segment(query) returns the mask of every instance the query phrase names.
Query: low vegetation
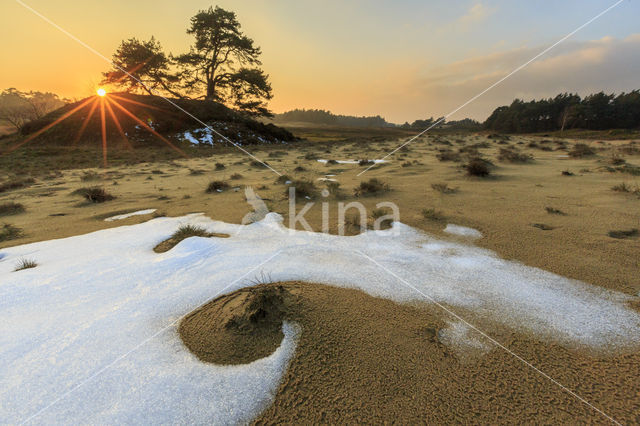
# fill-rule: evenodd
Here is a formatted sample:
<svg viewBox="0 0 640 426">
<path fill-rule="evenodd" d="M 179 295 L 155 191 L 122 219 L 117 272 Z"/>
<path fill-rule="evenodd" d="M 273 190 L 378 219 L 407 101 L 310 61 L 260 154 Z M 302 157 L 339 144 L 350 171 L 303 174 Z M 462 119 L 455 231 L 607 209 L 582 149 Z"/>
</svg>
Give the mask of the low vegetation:
<svg viewBox="0 0 640 426">
<path fill-rule="evenodd" d="M 594 155 L 596 153 L 595 152 L 591 147 L 586 144 L 582 143 L 576 143 L 573 148 L 568 154 L 573 158 L 581 158 Z"/>
<path fill-rule="evenodd" d="M 621 239 L 635 237 L 639 235 L 639 230 L 635 228 L 627 230 L 612 230 L 608 232 L 608 236 L 612 238 Z"/>
<path fill-rule="evenodd" d="M 457 192 L 458 189 L 456 188 L 449 187 L 448 184 L 444 183 L 435 183 L 431 185 L 432 189 L 443 194 L 451 194 Z"/>
<path fill-rule="evenodd" d="M 285 196 L 289 196 L 291 190 L 292 190 L 296 198 L 301 198 L 299 197 L 308 198 L 314 198 L 317 194 L 317 189 L 314 183 L 308 180 L 300 179 L 292 182 L 291 185 L 286 188 L 285 192 Z"/>
<path fill-rule="evenodd" d="M 0 193 L 7 192 L 12 190 L 19 189 L 29 186 L 36 182 L 32 177 L 24 177 L 22 178 L 14 178 L 0 184 Z"/>
<path fill-rule="evenodd" d="M 545 207 L 545 209 L 549 214 L 553 214 L 566 216 L 566 213 L 558 209 L 551 207 Z"/>
<path fill-rule="evenodd" d="M 471 159 L 465 166 L 465 170 L 469 176 L 482 177 L 486 177 L 490 175 L 489 164 L 484 160 L 478 157 Z"/>
<path fill-rule="evenodd" d="M 0 204 L 0 216 L 6 216 L 13 215 L 25 212 L 25 209 L 23 205 L 19 203 L 11 202 L 8 202 Z"/>
<path fill-rule="evenodd" d="M 205 191 L 207 193 L 217 193 L 229 188 L 229 184 L 223 181 L 215 180 L 216 181 L 211 181 L 208 185 Z"/>
<path fill-rule="evenodd" d="M 421 211 L 423 218 L 433 221 L 444 221 L 446 218 L 442 212 L 438 211 L 433 208 L 426 208 Z"/>
<path fill-rule="evenodd" d="M 153 248 L 154 252 L 159 253 L 167 252 L 180 242 L 187 238 L 194 237 L 204 237 L 208 238 L 213 237 L 224 238 L 228 238 L 229 234 L 211 233 L 199 226 L 191 225 L 183 225 L 178 228 L 171 236 L 170 238 L 162 242 Z"/>
<path fill-rule="evenodd" d="M 10 224 L 4 224 L 0 229 L 0 242 L 3 242 L 19 238 L 23 235 L 23 230 Z"/>
<path fill-rule="evenodd" d="M 38 264 L 35 260 L 31 259 L 27 259 L 23 258 L 18 261 L 18 263 L 15 268 L 14 271 L 15 272 L 27 269 L 35 268 Z"/>
<path fill-rule="evenodd" d="M 86 187 L 76 190 L 71 194 L 76 195 L 80 195 L 85 198 L 88 202 L 95 203 L 101 203 L 115 199 L 115 196 L 114 196 L 101 187 Z"/>
<path fill-rule="evenodd" d="M 515 150 L 507 148 L 500 148 L 498 158 L 500 161 L 514 163 L 527 163 L 533 160 L 532 156 L 528 154 L 521 153 Z"/>
<path fill-rule="evenodd" d="M 390 186 L 386 183 L 376 178 L 372 178 L 368 181 L 364 181 L 360 182 L 359 186 L 355 190 L 355 195 L 359 196 L 363 196 L 374 195 L 379 193 L 386 192 L 390 190 Z"/>
</svg>

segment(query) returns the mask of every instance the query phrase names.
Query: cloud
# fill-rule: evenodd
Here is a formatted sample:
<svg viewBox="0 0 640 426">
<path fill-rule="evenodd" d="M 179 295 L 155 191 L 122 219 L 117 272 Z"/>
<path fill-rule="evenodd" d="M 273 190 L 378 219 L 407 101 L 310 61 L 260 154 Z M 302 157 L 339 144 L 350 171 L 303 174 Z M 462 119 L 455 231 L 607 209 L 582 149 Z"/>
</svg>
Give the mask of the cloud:
<svg viewBox="0 0 640 426">
<path fill-rule="evenodd" d="M 470 104 L 450 119 L 469 117 L 483 120 L 498 106 L 508 104 L 516 97 L 526 99 L 550 97 L 562 92 L 573 92 L 583 95 L 600 91 L 616 93 L 640 88 L 640 33 L 621 39 L 609 37 L 590 41 L 565 43 L 512 76 Z M 402 109 L 406 111 L 424 111 L 423 117 L 444 115 L 450 112 L 544 50 L 545 46 L 523 47 L 471 58 L 434 68 L 414 76 L 414 80 L 405 82 L 398 96 L 398 101 L 403 103 Z"/>
<path fill-rule="evenodd" d="M 461 29 L 467 29 L 473 25 L 482 21 L 483 21 L 490 15 L 495 11 L 486 6 L 483 3 L 479 2 L 469 8 L 466 13 L 457 20 L 456 25 Z"/>
</svg>

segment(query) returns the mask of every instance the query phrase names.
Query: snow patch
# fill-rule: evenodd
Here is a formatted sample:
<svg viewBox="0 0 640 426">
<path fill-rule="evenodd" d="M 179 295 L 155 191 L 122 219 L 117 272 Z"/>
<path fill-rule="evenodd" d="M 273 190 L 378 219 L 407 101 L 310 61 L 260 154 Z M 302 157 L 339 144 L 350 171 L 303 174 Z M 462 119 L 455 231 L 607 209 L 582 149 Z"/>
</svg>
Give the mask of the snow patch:
<svg viewBox="0 0 640 426">
<path fill-rule="evenodd" d="M 142 210 L 129 213 L 112 216 L 105 219 L 103 220 L 109 222 L 113 221 L 122 220 L 133 216 L 142 215 L 147 215 L 152 213 L 156 211 L 156 209 L 145 209 L 147 210 Z"/>
<path fill-rule="evenodd" d="M 335 161 L 339 164 L 360 164 L 358 163 L 362 160 L 333 160 Z M 376 164 L 382 163 L 386 163 L 388 161 L 386 160 L 378 159 L 376 160 L 369 160 L 367 161 L 371 161 Z M 324 163 L 326 163 L 330 160 L 324 159 L 318 159 L 317 162 Z"/>
<path fill-rule="evenodd" d="M 465 227 L 457 225 L 451 224 L 447 224 L 444 230 L 444 232 L 449 234 L 461 236 L 475 239 L 482 238 L 482 233 L 472 228 Z"/>
<path fill-rule="evenodd" d="M 271 402 L 295 346 L 295 327 L 284 324 L 285 338 L 280 348 L 269 357 L 241 366 L 217 366 L 199 362 L 181 343 L 175 326 L 180 318 L 218 295 L 252 285 L 251 280 L 263 274 L 275 281 L 299 280 L 359 289 L 371 295 L 400 302 L 431 301 L 459 307 L 508 328 L 565 345 L 605 351 L 637 350 L 640 339 L 640 314 L 626 305 L 631 296 L 572 280 L 542 270 L 502 259 L 489 250 L 439 239 L 395 221 L 391 231 L 373 231 L 349 237 L 291 230 L 283 226 L 280 214 L 268 213 L 262 220 L 248 225 L 227 224 L 196 214 L 175 218 L 158 218 L 140 224 L 111 228 L 80 236 L 5 248 L 0 270 L 0 420 L 16 424 L 61 398 L 33 420 L 39 423 L 185 423 L 247 423 Z M 200 226 L 210 232 L 230 234 L 230 238 L 188 238 L 166 253 L 156 254 L 152 248 L 185 223 Z M 475 337 L 455 324 L 443 331 L 452 344 Z M 15 261 L 25 256 L 36 259 L 40 266 L 25 273 L 12 273 Z"/>
</svg>

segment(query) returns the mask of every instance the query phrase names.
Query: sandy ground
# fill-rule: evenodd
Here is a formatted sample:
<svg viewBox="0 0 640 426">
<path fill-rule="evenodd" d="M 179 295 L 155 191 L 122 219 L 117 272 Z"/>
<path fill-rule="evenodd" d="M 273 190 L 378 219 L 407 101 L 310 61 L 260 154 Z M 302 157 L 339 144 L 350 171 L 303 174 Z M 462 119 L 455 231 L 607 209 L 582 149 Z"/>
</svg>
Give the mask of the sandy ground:
<svg viewBox="0 0 640 426">
<path fill-rule="evenodd" d="M 225 364 L 247 362 L 261 357 L 256 348 L 272 347 L 283 337 L 274 325 L 277 319 L 294 321 L 302 325 L 303 331 L 296 354 L 281 384 L 274 404 L 257 419 L 255 423 L 329 423 L 352 422 L 381 423 L 541 423 L 608 423 L 607 419 L 501 349 L 494 348 L 487 353 L 469 346 L 462 348 L 443 343 L 447 324 L 438 308 L 402 305 L 353 290 L 300 282 L 287 282 L 243 289 L 210 302 L 183 320 L 179 328 L 183 341 L 203 360 Z M 634 423 L 640 419 L 640 383 L 635 379 L 640 353 L 609 357 L 589 356 L 494 328 L 492 334 L 521 356 L 531 361 L 539 368 L 599 407 L 619 421 Z M 274 303 L 275 295 L 280 295 L 280 303 Z"/>
<path fill-rule="evenodd" d="M 497 158 L 498 144 L 482 135 L 424 137 L 383 164 L 358 177 L 364 167 L 348 164 L 324 164 L 304 158 L 308 153 L 327 159 L 380 158 L 397 145 L 397 140 L 336 145 L 319 142 L 305 146 L 264 148 L 253 153 L 284 175 L 312 180 L 334 173 L 345 198 L 319 198 L 305 217 L 314 230 L 321 231 L 321 202 L 329 202 L 330 232 L 337 233 L 337 202 L 361 201 L 370 213 L 380 201 L 392 201 L 400 207 L 400 221 L 444 238 L 453 238 L 441 232 L 447 222 L 479 229 L 484 236 L 475 243 L 497 252 L 500 256 L 634 296 L 640 292 L 640 245 L 637 238 L 609 238 L 608 231 L 640 228 L 640 196 L 611 190 L 623 182 L 635 189 L 640 178 L 628 173 L 606 171 L 613 153 L 627 141 L 587 142 L 598 151 L 596 156 L 577 159 L 567 158 L 565 150 L 547 151 L 527 147 L 528 143 L 549 138 L 512 137 L 508 144 L 535 157 L 530 164 L 501 163 Z M 298 295 L 294 316 L 304 326 L 299 348 L 279 390 L 275 403 L 257 422 L 304 421 L 337 421 L 530 422 L 606 422 L 605 418 L 505 352 L 496 348 L 487 353 L 465 356 L 438 342 L 437 333 L 446 317 L 434 307 L 400 305 L 355 291 L 322 286 L 287 283 L 284 287 Z M 276 173 L 256 166 L 242 153 L 230 153 L 207 159 L 190 159 L 101 170 L 72 170 L 26 188 L 0 194 L 0 202 L 18 202 L 25 206 L 26 212 L 0 219 L 24 230 L 24 237 L 0 243 L 2 247 L 80 234 L 99 229 L 142 222 L 157 214 L 175 216 L 199 211 L 214 219 L 238 224 L 253 209 L 245 201 L 244 186 L 252 186 L 272 210 L 282 214 L 288 224 L 288 202 L 285 196 L 286 185 L 276 183 Z M 492 336 L 619 420 L 631 423 L 640 421 L 640 388 L 636 379 L 640 359 L 637 353 L 605 357 L 577 352 L 494 328 Z M 456 149 L 485 141 L 491 145 L 478 151 L 496 164 L 492 178 L 468 178 L 457 162 L 441 162 L 435 156 L 440 148 Z M 80 187 L 101 185 L 117 198 L 101 204 L 88 204 L 72 192 Z M 354 189 L 363 179 L 380 178 L 392 187 L 389 192 L 370 197 L 354 197 Z M 158 209 L 155 213 L 106 223 L 106 217 L 144 209 Z M 209 181 L 225 180 L 231 187 L 220 193 L 204 193 Z M 430 186 L 440 182 L 458 190 L 444 195 Z M 434 208 L 444 219 L 426 219 L 421 210 Z M 640 165 L 640 155 L 624 155 L 628 164 Z M 82 180 L 86 171 L 99 173 L 96 180 Z M 546 207 L 561 210 L 565 215 L 548 213 Z M 553 229 L 544 230 L 532 225 L 541 223 Z M 216 162 L 226 165 L 223 170 L 215 170 Z M 568 169 L 574 176 L 561 174 Z"/>
</svg>

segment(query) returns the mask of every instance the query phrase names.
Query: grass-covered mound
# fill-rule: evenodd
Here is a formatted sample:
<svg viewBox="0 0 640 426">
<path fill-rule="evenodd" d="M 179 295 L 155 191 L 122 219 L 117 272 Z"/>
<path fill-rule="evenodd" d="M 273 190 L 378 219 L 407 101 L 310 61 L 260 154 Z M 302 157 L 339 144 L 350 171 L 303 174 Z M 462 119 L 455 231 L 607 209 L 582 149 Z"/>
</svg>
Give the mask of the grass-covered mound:
<svg viewBox="0 0 640 426">
<path fill-rule="evenodd" d="M 21 130 L 21 136 L 27 137 L 42 129 L 82 105 L 77 111 L 38 137 L 42 143 L 62 145 L 78 144 L 94 144 L 101 139 L 101 103 L 104 103 L 104 110 L 107 138 L 111 146 L 124 143 L 112 115 L 114 115 L 129 140 L 133 145 L 147 142 L 155 144 L 161 142 L 137 121 L 118 106 L 119 105 L 148 125 L 154 130 L 174 143 L 189 142 L 184 133 L 189 131 L 196 139 L 224 143 L 223 139 L 214 133 L 210 137 L 206 136 L 207 131 L 201 122 L 205 123 L 234 142 L 244 145 L 292 141 L 296 138 L 288 131 L 271 124 L 265 124 L 230 109 L 219 103 L 211 101 L 180 99 L 171 99 L 172 104 L 161 97 L 123 93 L 109 93 L 103 99 L 96 97 L 84 99 L 64 106 L 39 119 L 26 124 Z M 75 140 L 94 106 L 94 102 L 98 103 L 79 140 Z"/>
</svg>

